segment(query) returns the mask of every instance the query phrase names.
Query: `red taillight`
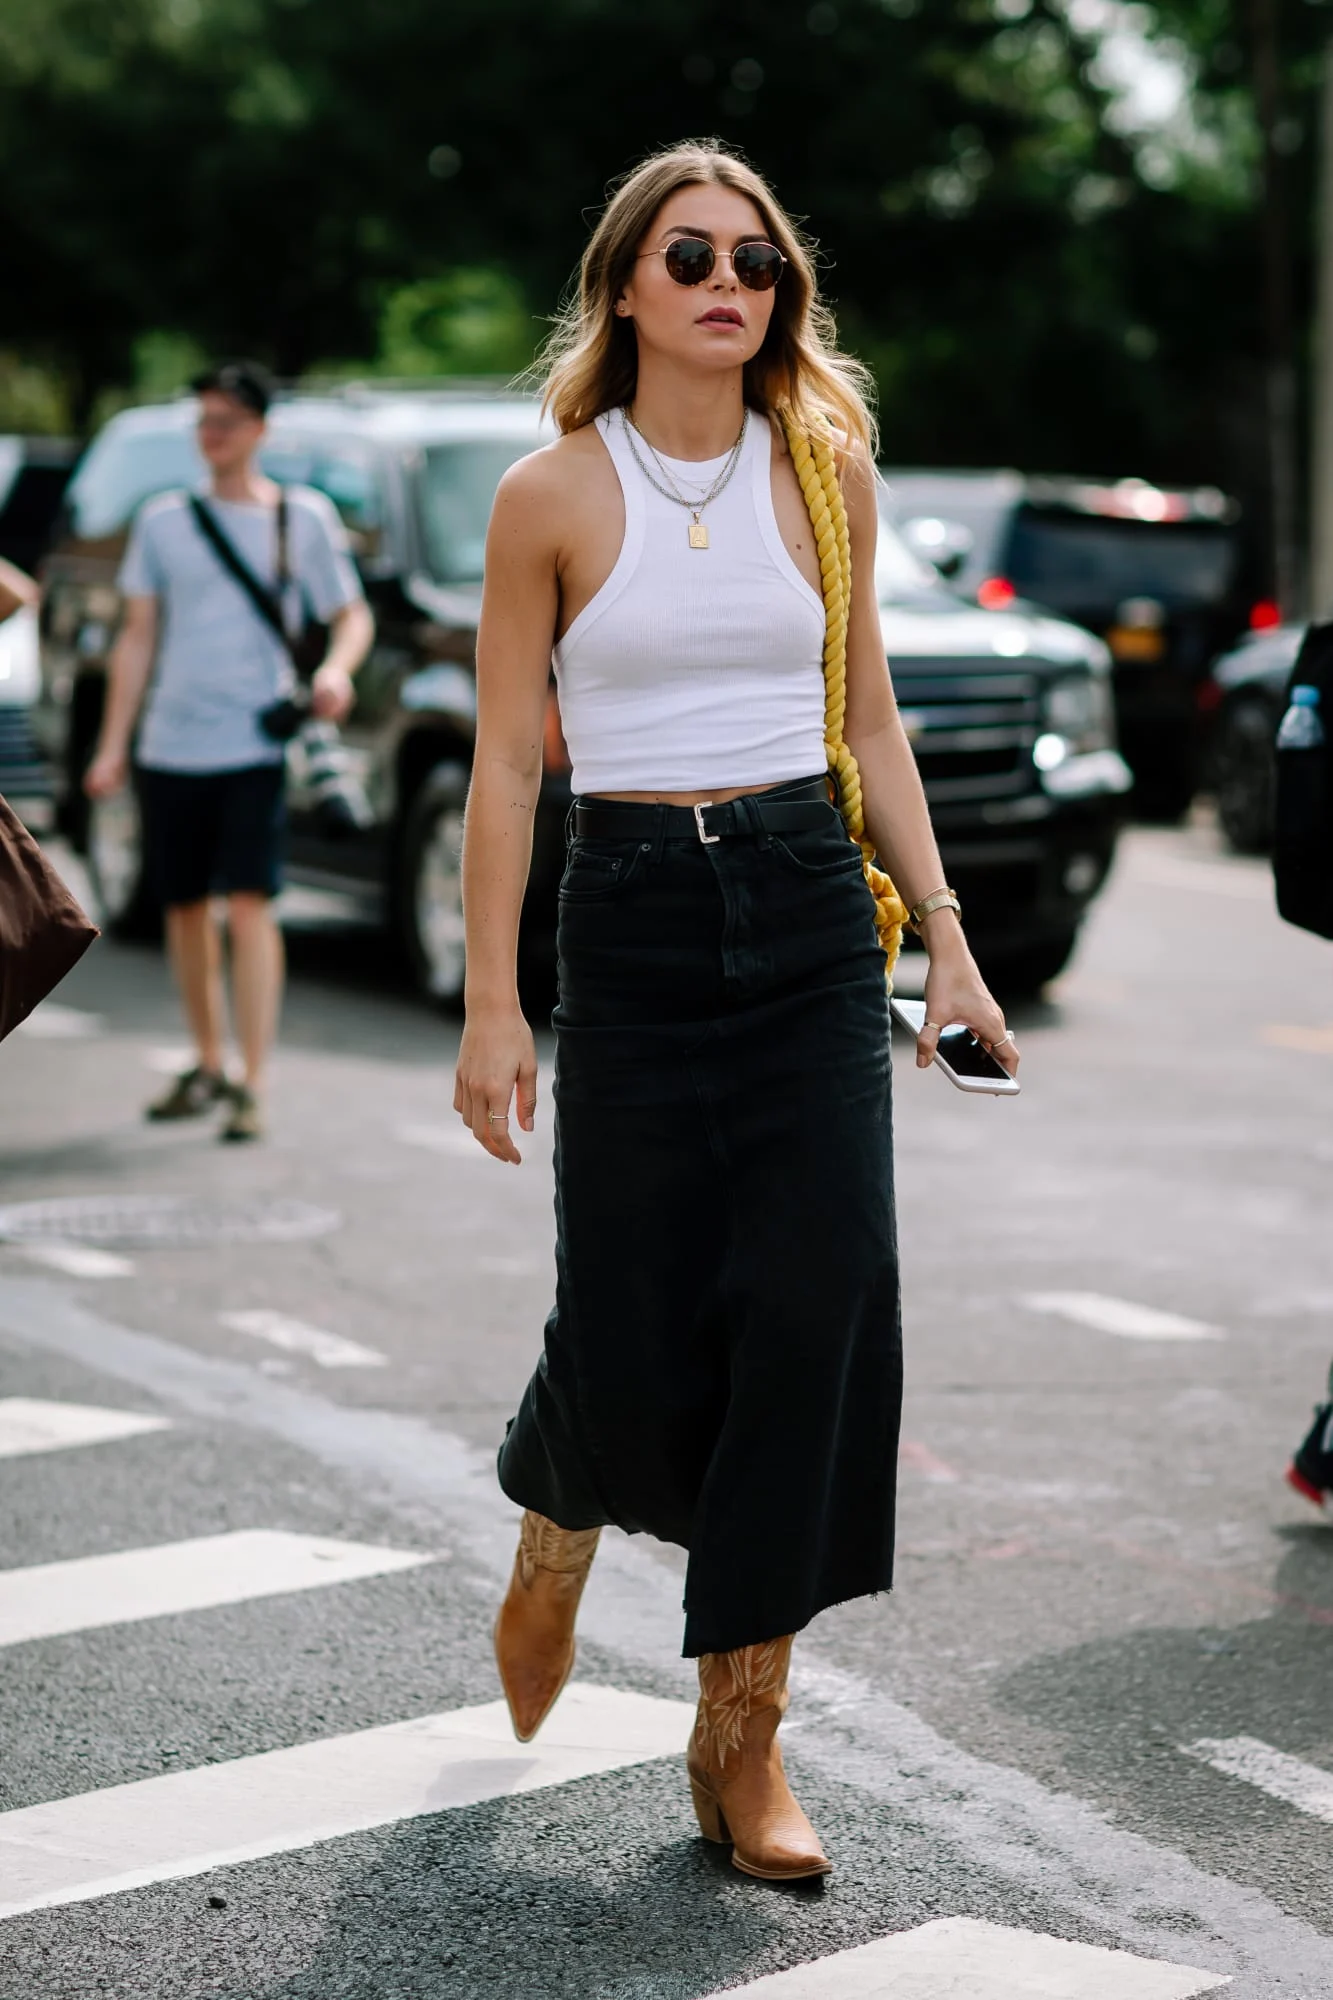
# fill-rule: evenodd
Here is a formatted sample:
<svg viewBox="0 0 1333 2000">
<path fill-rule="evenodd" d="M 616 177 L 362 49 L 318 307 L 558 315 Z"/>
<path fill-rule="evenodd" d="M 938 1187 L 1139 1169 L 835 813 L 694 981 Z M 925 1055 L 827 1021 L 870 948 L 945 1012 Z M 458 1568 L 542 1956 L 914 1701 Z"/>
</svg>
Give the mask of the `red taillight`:
<svg viewBox="0 0 1333 2000">
<path fill-rule="evenodd" d="M 550 774 L 567 774 L 571 769 L 571 762 L 563 733 L 555 687 L 551 687 L 548 692 L 543 733 L 543 771 Z"/>
<path fill-rule="evenodd" d="M 1001 577 L 991 577 L 982 581 L 976 592 L 978 604 L 984 609 L 995 611 L 1007 609 L 1015 600 L 1017 594 L 1015 588 L 1008 579 Z"/>
<path fill-rule="evenodd" d="M 1249 617 L 1249 628 L 1254 631 L 1263 631 L 1275 629 L 1282 624 L 1282 614 L 1278 604 L 1271 600 L 1259 600 L 1252 605 Z"/>
<path fill-rule="evenodd" d="M 1196 705 L 1199 712 L 1206 715 L 1212 713 L 1220 706 L 1223 699 L 1223 690 L 1217 682 L 1211 679 L 1204 679 L 1196 685 Z"/>
</svg>

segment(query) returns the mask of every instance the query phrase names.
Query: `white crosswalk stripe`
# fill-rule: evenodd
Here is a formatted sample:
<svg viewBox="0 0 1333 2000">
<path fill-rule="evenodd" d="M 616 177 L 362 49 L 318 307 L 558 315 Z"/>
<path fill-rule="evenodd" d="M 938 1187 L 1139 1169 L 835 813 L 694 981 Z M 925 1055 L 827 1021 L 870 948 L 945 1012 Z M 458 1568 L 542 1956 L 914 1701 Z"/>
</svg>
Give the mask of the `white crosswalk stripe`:
<svg viewBox="0 0 1333 2000">
<path fill-rule="evenodd" d="M 219 1322 L 233 1329 L 268 1342 L 286 1351 L 305 1355 L 323 1368 L 380 1367 L 385 1365 L 386 1357 L 378 1351 L 280 1312 L 267 1309 L 248 1309 L 219 1313 Z"/>
<path fill-rule="evenodd" d="M 1073 1291 L 1026 1294 L 1021 1302 L 1031 1310 L 1060 1317 L 1118 1337 L 1149 1341 L 1209 1341 L 1224 1338 L 1221 1329 L 1199 1321 L 1121 1298 L 1090 1292 Z"/>
<path fill-rule="evenodd" d="M 18 1024 L 18 1032 L 37 1039 L 82 1039 L 100 1036 L 106 1027 L 104 1017 L 96 1013 L 47 1000 L 40 1005 L 23 1021 Z"/>
<path fill-rule="evenodd" d="M 1224 1739 L 1202 1739 L 1182 1747 L 1185 1754 L 1205 1763 L 1217 1772 L 1246 1782 L 1269 1796 L 1327 1824 L 1333 1824 L 1333 1772 L 1303 1761 L 1278 1750 L 1260 1740 L 1245 1735 Z"/>
<path fill-rule="evenodd" d="M 682 1753 L 694 1712 L 689 1704 L 574 1683 L 533 1745 L 517 1743 L 503 1702 L 438 1714 L 0 1814 L 0 1918 L 202 1872 L 218 1866 L 311 1846 L 317 1842 Z"/>
<path fill-rule="evenodd" d="M 26 1259 L 67 1275 L 82 1278 L 126 1277 L 134 1274 L 135 1266 L 131 1259 L 94 1245 L 53 1239 L 27 1242 L 15 1246 Z"/>
<path fill-rule="evenodd" d="M 87 1558 L 0 1571 L 0 1646 L 59 1636 L 106 1625 L 129 1623 L 402 1571 L 438 1559 L 425 1554 L 279 1531 L 247 1530 Z"/>
<path fill-rule="evenodd" d="M 0 1398 L 0 1458 L 23 1456 L 125 1439 L 170 1428 L 169 1420 L 134 1412 L 19 1397 Z"/>
<path fill-rule="evenodd" d="M 1187 2000 L 1231 1983 L 1222 1975 L 965 1918 L 952 1918 L 934 1922 L 729 1990 L 750 2000 Z"/>
</svg>

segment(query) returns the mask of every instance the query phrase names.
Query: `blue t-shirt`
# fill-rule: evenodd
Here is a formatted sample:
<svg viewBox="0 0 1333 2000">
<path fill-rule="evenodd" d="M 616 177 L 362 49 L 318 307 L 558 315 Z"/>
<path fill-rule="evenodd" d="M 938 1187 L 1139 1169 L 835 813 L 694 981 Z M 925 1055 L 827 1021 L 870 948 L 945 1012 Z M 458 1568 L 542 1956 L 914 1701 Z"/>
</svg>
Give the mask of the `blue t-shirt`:
<svg viewBox="0 0 1333 2000">
<path fill-rule="evenodd" d="M 295 677 L 286 649 L 205 539 L 183 492 L 172 492 L 147 501 L 137 514 L 118 580 L 123 595 L 155 597 L 159 616 L 156 664 L 138 735 L 136 761 L 148 768 L 182 772 L 217 772 L 282 761 L 284 750 L 259 728 L 258 714 L 290 692 Z M 307 615 L 324 622 L 363 594 L 338 515 L 327 497 L 306 487 L 287 486 L 289 587 L 285 609 L 290 630 L 296 631 Z M 203 497 L 231 545 L 260 582 L 275 589 L 278 563 L 276 506 Z"/>
</svg>

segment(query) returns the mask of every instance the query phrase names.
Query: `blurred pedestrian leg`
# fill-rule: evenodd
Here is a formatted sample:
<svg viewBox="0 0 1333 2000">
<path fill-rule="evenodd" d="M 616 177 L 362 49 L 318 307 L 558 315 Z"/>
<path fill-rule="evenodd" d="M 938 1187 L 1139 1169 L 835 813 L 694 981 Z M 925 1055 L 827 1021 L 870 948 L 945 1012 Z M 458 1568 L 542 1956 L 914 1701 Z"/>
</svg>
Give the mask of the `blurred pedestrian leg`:
<svg viewBox="0 0 1333 2000">
<path fill-rule="evenodd" d="M 166 918 L 168 952 L 194 1045 L 194 1062 L 147 1111 L 151 1120 L 184 1120 L 226 1104 L 223 1139 L 242 1141 L 261 1137 L 268 1056 L 276 1033 L 283 980 L 283 949 L 271 902 L 280 890 L 285 826 L 285 742 L 303 712 L 333 727 L 353 706 L 352 675 L 369 649 L 374 630 L 336 513 L 324 495 L 301 487 L 280 489 L 257 468 L 273 385 L 254 363 L 227 363 L 197 378 L 199 447 L 211 474 L 206 493 L 165 492 L 148 501 L 137 514 L 120 577 L 126 613 L 112 656 L 99 744 L 84 783 L 91 798 L 111 796 L 129 780 L 132 741 L 147 859 Z M 226 1014 L 223 961 L 213 900 L 225 896 L 233 1022 L 243 1061 L 243 1079 L 232 1085 L 225 1074 Z M 297 666 L 307 672 L 327 626 L 329 646 L 306 691 L 297 688 Z"/>
</svg>

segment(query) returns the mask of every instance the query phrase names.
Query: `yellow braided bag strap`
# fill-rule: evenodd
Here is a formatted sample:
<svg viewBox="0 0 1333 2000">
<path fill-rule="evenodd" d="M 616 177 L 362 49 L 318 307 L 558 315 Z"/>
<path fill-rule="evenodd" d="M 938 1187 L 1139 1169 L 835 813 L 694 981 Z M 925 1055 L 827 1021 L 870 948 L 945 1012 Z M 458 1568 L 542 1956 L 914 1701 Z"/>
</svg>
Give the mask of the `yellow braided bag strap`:
<svg viewBox="0 0 1333 2000">
<path fill-rule="evenodd" d="M 821 436 L 811 440 L 784 411 L 783 424 L 791 456 L 812 523 L 821 570 L 826 626 L 823 666 L 825 683 L 824 735 L 826 754 L 838 805 L 848 833 L 861 849 L 866 880 L 874 897 L 876 929 L 886 956 L 886 977 L 891 981 L 908 912 L 890 877 L 876 865 L 873 844 L 867 840 L 860 777 L 855 757 L 843 738 L 846 703 L 847 636 L 851 597 L 851 555 L 846 513 L 831 442 Z"/>
</svg>

